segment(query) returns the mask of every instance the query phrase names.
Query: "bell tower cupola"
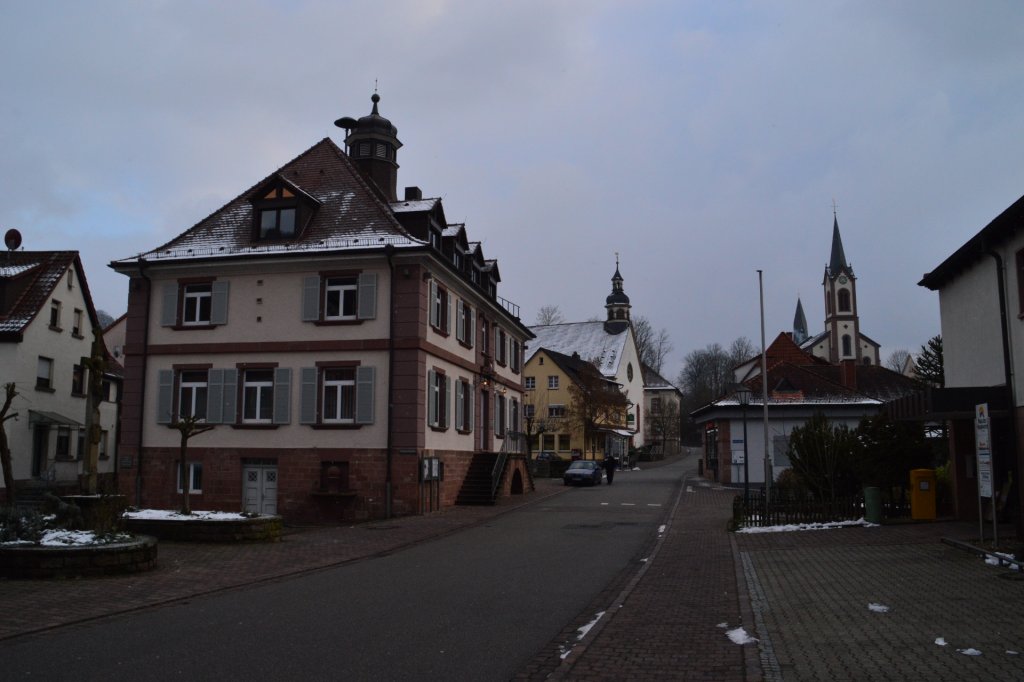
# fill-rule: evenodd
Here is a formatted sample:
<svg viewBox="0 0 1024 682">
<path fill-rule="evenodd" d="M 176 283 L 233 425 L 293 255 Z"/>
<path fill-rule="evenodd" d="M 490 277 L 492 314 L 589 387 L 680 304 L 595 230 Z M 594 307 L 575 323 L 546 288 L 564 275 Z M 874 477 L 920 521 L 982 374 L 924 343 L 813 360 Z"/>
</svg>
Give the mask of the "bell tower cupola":
<svg viewBox="0 0 1024 682">
<path fill-rule="evenodd" d="M 335 125 L 346 130 L 346 136 L 344 142 L 346 152 L 357 168 L 380 189 L 390 202 L 397 201 L 397 151 L 402 145 L 397 136 L 397 129 L 390 121 L 379 114 L 378 107 L 380 97 L 375 91 L 371 98 L 372 104 L 371 113 L 358 119 L 344 117 L 335 121 Z"/>
<path fill-rule="evenodd" d="M 630 324 L 630 300 L 623 288 L 623 279 L 619 270 L 619 261 L 618 254 L 616 254 L 616 269 L 612 279 L 612 291 L 606 298 L 605 306 L 607 315 L 604 328 L 610 333 L 616 334 L 626 329 Z"/>
</svg>

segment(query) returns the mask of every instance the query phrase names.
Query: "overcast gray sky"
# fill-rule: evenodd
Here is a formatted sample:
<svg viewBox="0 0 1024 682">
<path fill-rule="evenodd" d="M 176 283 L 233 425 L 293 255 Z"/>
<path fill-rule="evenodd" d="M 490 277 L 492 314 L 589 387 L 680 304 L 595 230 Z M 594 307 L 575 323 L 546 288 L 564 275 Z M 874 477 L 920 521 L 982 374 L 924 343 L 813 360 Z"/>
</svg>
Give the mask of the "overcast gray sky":
<svg viewBox="0 0 1024 682">
<path fill-rule="evenodd" d="M 75 249 L 81 251 L 97 307 L 116 315 L 126 310 L 127 282 L 106 263 L 159 245 L 187 228 L 326 135 L 341 143 L 336 117 L 366 115 L 376 79 L 382 111 L 400 130 L 399 186 L 418 185 L 427 196 L 443 196 L 448 220 L 461 221 L 502 269 L 501 295 L 519 304 L 528 324 L 542 305 L 558 305 L 571 322 L 602 315 L 617 252 L 634 312 L 669 330 L 675 350 L 663 373 L 674 379 L 686 352 L 743 335 L 759 341 L 757 269 L 764 271 L 767 336 L 791 329 L 797 296 L 801 295 L 812 334 L 823 328 L 822 271 L 829 256 L 834 198 L 846 253 L 856 273 L 862 330 L 882 345 L 883 360 L 894 348 L 916 349 L 939 330 L 938 297 L 915 283 L 1024 192 L 1024 2 L 659 2 L 558 1 L 472 2 L 467 0 L 231 2 L 16 2 L 0 0 L 0 229 L 20 228 L 26 250 Z"/>
</svg>

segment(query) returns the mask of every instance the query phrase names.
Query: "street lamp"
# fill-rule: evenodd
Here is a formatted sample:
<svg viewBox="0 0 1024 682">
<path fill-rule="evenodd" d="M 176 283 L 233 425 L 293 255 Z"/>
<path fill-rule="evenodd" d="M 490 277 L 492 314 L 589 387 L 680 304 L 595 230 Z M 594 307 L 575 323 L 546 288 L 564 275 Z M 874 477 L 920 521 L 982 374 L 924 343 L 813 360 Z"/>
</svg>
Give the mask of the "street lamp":
<svg viewBox="0 0 1024 682">
<path fill-rule="evenodd" d="M 736 385 L 735 392 L 738 401 L 742 409 L 743 433 L 743 445 L 744 459 L 743 463 L 744 481 L 744 501 L 745 511 L 749 512 L 749 477 L 746 410 L 749 404 L 752 392 L 746 385 L 741 383 Z"/>
</svg>

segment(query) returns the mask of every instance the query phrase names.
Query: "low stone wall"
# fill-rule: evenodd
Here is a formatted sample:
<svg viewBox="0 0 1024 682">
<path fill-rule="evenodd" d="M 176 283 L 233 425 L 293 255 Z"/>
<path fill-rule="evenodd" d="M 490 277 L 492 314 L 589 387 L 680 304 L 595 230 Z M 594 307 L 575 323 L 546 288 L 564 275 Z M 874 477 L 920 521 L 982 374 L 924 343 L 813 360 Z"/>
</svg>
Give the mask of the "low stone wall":
<svg viewBox="0 0 1024 682">
<path fill-rule="evenodd" d="M 135 573 L 154 569 L 157 563 L 157 541 L 155 537 L 140 536 L 131 541 L 102 545 L 40 546 L 34 545 L 0 546 L 0 577 L 28 579 L 53 578 L 73 578 Z"/>
<path fill-rule="evenodd" d="M 133 533 L 152 535 L 162 540 L 192 542 L 216 542 L 225 543 L 248 542 L 275 542 L 280 540 L 283 528 L 283 520 L 281 516 L 262 516 L 249 519 L 229 520 L 186 520 L 164 519 L 125 519 L 125 525 L 127 530 Z"/>
</svg>

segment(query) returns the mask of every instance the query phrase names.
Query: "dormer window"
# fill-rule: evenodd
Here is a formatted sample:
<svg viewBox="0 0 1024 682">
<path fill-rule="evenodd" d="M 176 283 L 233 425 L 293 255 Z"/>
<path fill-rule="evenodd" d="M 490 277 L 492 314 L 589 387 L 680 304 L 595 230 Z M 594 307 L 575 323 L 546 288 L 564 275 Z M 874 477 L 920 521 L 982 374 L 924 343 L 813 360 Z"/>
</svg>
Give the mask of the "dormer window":
<svg viewBox="0 0 1024 682">
<path fill-rule="evenodd" d="M 254 193 L 250 200 L 253 204 L 254 212 L 253 239 L 260 240 L 293 239 L 299 235 L 317 205 L 316 200 L 289 185 L 280 178 L 276 182 L 268 183 Z"/>
</svg>

